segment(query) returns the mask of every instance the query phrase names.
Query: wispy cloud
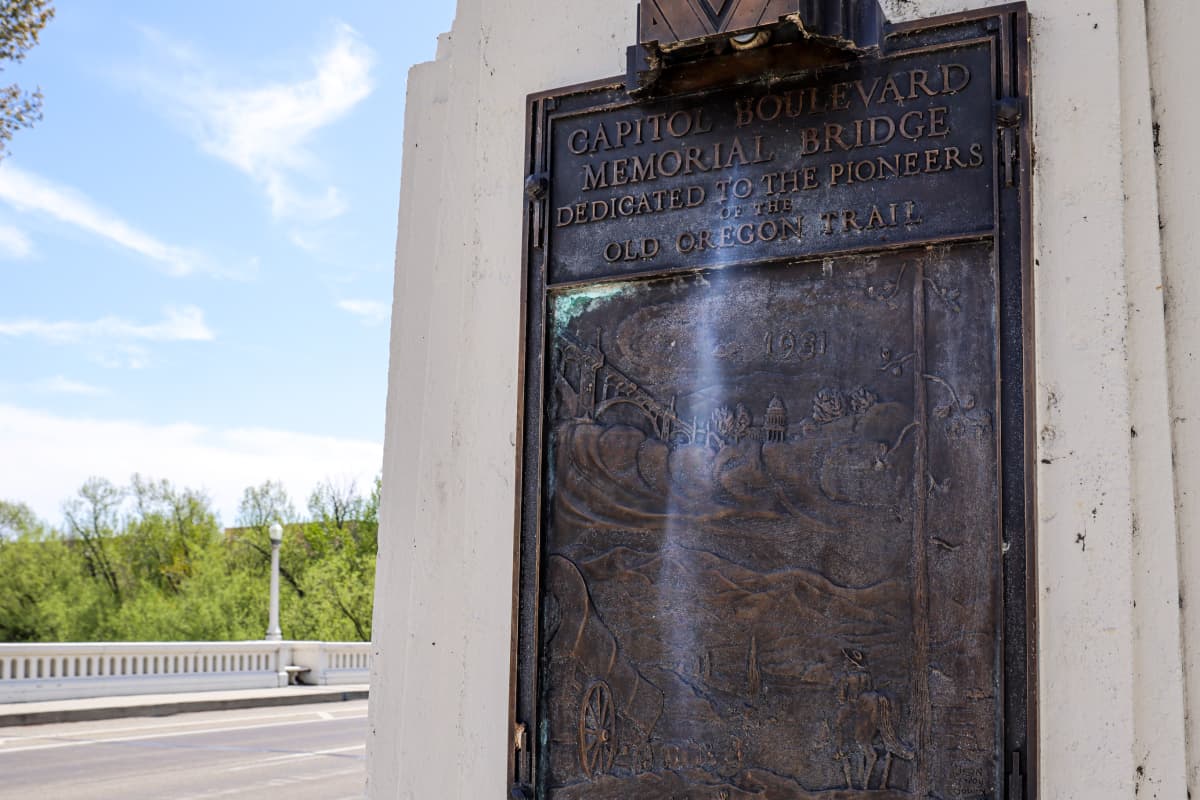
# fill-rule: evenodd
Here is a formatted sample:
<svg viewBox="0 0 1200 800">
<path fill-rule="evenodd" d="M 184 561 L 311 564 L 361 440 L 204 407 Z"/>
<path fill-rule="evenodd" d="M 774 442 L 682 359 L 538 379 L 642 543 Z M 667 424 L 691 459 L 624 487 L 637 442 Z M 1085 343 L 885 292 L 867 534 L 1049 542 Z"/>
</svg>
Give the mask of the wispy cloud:
<svg viewBox="0 0 1200 800">
<path fill-rule="evenodd" d="M 62 501 L 70 497 L 89 476 L 100 475 L 121 484 L 134 472 L 168 479 L 177 484 L 206 490 L 226 523 L 232 524 L 243 489 L 268 479 L 281 480 L 295 499 L 303 499 L 316 483 L 331 476 L 345 476 L 361 487 L 368 486 L 382 463 L 382 445 L 377 442 L 255 428 L 213 428 L 190 424 L 155 425 L 131 420 L 106 420 L 64 417 L 32 409 L 0 404 L 0 438 L 8 452 L 21 454 L 21 458 L 0 459 L 0 484 L 6 497 L 29 503 L 43 518 L 58 519 Z"/>
<path fill-rule="evenodd" d="M 342 310 L 360 317 L 366 324 L 377 325 L 386 322 L 390 314 L 390 307 L 385 303 L 377 301 L 346 299 L 338 302 L 337 306 Z"/>
<path fill-rule="evenodd" d="M 23 259 L 31 255 L 33 251 L 33 243 L 23 231 L 11 225 L 0 224 L 0 257 L 11 259 Z"/>
<path fill-rule="evenodd" d="M 148 367 L 152 364 L 151 354 L 147 348 L 137 344 L 122 343 L 120 344 L 107 344 L 91 348 L 90 357 L 96 364 L 108 369 L 119 369 L 140 370 Z"/>
<path fill-rule="evenodd" d="M 315 186 L 312 177 L 319 165 L 310 145 L 315 133 L 345 116 L 373 90 L 370 74 L 375 55 L 352 28 L 339 22 L 334 28 L 332 44 L 312 59 L 312 75 L 293 81 L 236 86 L 224 85 L 207 70 L 190 47 L 169 42 L 160 32 L 146 31 L 182 74 L 171 76 L 142 76 L 142 81 L 183 120 L 201 148 L 251 177 L 263 189 L 275 217 L 314 220 L 330 219 L 344 213 L 348 205 L 337 186 Z"/>
<path fill-rule="evenodd" d="M 197 342 L 214 340 L 215 335 L 205 322 L 203 311 L 193 306 L 186 306 L 179 308 L 169 307 L 164 310 L 164 318 L 159 322 L 140 324 L 112 315 L 93 321 L 52 321 L 33 319 L 0 320 L 0 336 L 37 338 L 53 343 L 61 344 L 102 340 L 125 342 L 147 341 L 154 342 L 190 341 Z"/>
<path fill-rule="evenodd" d="M 312 230 L 291 230 L 288 235 L 289 241 L 298 248 L 310 253 L 318 253 L 322 248 L 322 243 L 319 236 L 314 234 Z"/>
<path fill-rule="evenodd" d="M 99 206 L 78 190 L 54 182 L 5 162 L 0 168 L 0 199 L 19 211 L 34 211 L 46 214 L 60 221 L 74 226 L 141 255 L 159 264 L 171 275 L 181 276 L 193 273 L 199 260 L 197 255 L 185 249 L 167 244 Z"/>
<path fill-rule="evenodd" d="M 94 385 L 69 379 L 61 375 L 51 378 L 36 382 L 30 386 L 35 391 L 54 394 L 60 394 L 84 396 L 97 396 L 107 394 L 108 390 Z"/>
</svg>

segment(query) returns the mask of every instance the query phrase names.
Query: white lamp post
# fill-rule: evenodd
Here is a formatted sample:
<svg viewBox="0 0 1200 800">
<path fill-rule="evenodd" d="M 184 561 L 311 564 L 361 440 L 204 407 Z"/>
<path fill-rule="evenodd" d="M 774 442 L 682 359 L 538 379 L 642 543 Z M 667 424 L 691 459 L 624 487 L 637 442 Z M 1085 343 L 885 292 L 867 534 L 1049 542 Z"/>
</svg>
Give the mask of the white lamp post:
<svg viewBox="0 0 1200 800">
<path fill-rule="evenodd" d="M 271 562 L 269 623 L 265 638 L 269 641 L 282 641 L 282 634 L 279 621 L 279 581 L 280 547 L 283 536 L 283 529 L 279 522 L 273 522 L 269 529 L 269 535 L 272 547 Z"/>
</svg>

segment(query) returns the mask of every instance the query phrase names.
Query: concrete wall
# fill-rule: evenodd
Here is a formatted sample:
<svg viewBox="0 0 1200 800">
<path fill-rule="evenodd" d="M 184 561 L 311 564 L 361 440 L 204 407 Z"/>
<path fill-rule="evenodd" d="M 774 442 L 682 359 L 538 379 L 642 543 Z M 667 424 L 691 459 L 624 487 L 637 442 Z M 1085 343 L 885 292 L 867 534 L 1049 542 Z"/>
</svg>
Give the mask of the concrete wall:
<svg viewBox="0 0 1200 800">
<path fill-rule="evenodd" d="M 363 683 L 369 676 L 370 646 L 362 642 L 274 641 L 245 641 L 237 642 L 157 642 L 0 644 L 0 704 L 83 698 L 276 687 L 286 686 L 291 682 L 319 685 Z"/>
<path fill-rule="evenodd" d="M 1046 799 L 1183 798 L 1200 787 L 1200 717 L 1185 714 L 1187 698 L 1200 703 L 1200 597 L 1191 599 L 1200 583 L 1200 281 L 1193 255 L 1200 249 L 1200 229 L 1190 217 L 1200 196 L 1200 164 L 1189 135 L 1198 128 L 1195 95 L 1200 5 L 1193 0 L 1031 0 L 1035 81 L 1038 516 L 1041 688 L 1041 796 Z M 506 763 L 513 543 L 513 494 L 519 330 L 524 97 L 527 93 L 623 72 L 624 49 L 634 38 L 634 1 L 460 0 L 457 19 L 433 62 L 415 67 L 410 77 L 396 270 L 371 714 L 369 786 L 372 798 L 500 798 Z M 957 0 L 883 0 L 893 20 L 999 4 Z"/>
</svg>

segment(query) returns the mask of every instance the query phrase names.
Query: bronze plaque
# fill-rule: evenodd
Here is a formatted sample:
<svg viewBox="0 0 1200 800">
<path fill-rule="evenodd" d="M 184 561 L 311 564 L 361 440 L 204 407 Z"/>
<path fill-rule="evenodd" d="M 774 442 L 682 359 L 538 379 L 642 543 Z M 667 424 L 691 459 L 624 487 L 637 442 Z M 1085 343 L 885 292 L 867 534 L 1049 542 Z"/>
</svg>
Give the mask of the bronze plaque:
<svg viewBox="0 0 1200 800">
<path fill-rule="evenodd" d="M 528 269 L 511 782 L 516 793 L 551 800 L 707 800 L 813 798 L 1016 798 L 1029 780 L 1028 671 L 1024 311 L 1027 273 L 1024 13 L 1010 8 L 889 28 L 882 52 L 852 63 L 699 94 L 634 103 L 612 82 L 531 97 Z"/>
</svg>

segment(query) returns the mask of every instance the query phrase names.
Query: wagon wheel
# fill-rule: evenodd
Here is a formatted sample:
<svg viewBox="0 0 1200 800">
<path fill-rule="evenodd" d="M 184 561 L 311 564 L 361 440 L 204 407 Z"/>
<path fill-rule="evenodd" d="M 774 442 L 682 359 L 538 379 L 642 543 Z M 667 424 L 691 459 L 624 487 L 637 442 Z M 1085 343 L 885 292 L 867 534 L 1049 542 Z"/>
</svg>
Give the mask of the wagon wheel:
<svg viewBox="0 0 1200 800">
<path fill-rule="evenodd" d="M 616 749 L 616 714 L 610 687 L 605 681 L 595 681 L 584 691 L 579 714 L 579 735 L 580 763 L 585 776 L 591 780 L 611 771 Z"/>
</svg>

